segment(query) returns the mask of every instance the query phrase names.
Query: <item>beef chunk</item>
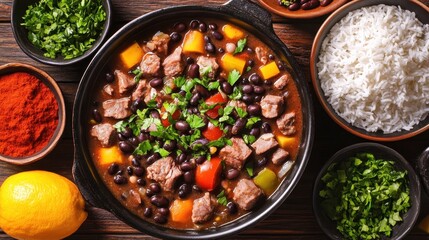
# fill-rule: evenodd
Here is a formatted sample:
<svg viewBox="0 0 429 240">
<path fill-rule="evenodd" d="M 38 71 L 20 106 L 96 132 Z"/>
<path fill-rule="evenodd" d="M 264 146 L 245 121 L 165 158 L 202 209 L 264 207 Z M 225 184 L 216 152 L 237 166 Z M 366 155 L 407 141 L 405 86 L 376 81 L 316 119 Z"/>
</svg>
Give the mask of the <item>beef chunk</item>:
<svg viewBox="0 0 429 240">
<path fill-rule="evenodd" d="M 173 53 L 165 58 L 162 64 L 164 68 L 164 74 L 169 78 L 176 76 L 182 73 L 184 67 L 181 60 L 182 48 L 180 46 L 175 49 Z"/>
<path fill-rule="evenodd" d="M 130 98 L 128 97 L 123 97 L 125 98 L 105 100 L 102 104 L 102 106 L 104 110 L 104 117 L 112 117 L 116 119 L 123 119 L 131 115 L 131 113 L 129 110 Z"/>
<path fill-rule="evenodd" d="M 235 108 L 236 107 L 240 108 L 244 110 L 246 110 L 247 107 L 245 103 L 241 101 L 237 100 L 230 100 L 227 104 L 227 106 L 230 106 Z"/>
<path fill-rule="evenodd" d="M 256 186 L 252 180 L 246 179 L 241 179 L 237 184 L 233 191 L 233 200 L 237 203 L 239 207 L 245 210 L 250 210 L 255 205 L 259 198 L 263 194 L 261 189 Z"/>
<path fill-rule="evenodd" d="M 170 40 L 170 36 L 162 32 L 157 32 L 153 37 L 151 41 L 148 42 L 144 48 L 145 51 L 148 52 L 156 52 L 165 55 L 168 53 L 168 44 Z"/>
<path fill-rule="evenodd" d="M 212 78 L 214 78 L 217 71 L 219 67 L 218 63 L 216 62 L 216 58 L 214 57 L 199 56 L 197 59 L 197 63 L 199 66 L 200 75 L 202 76 L 207 73 L 207 77 Z"/>
<path fill-rule="evenodd" d="M 112 86 L 110 85 L 112 84 L 106 84 L 103 88 L 104 92 L 109 95 L 112 96 L 114 90 Z"/>
<path fill-rule="evenodd" d="M 136 83 L 133 78 L 119 70 L 115 70 L 114 73 L 115 76 L 117 80 L 119 91 L 121 94 L 131 89 L 135 86 Z"/>
<path fill-rule="evenodd" d="M 295 112 L 289 112 L 291 113 L 286 113 L 277 119 L 276 123 L 278 127 L 282 134 L 288 136 L 292 135 L 296 133 L 295 120 Z"/>
<path fill-rule="evenodd" d="M 134 101 L 144 96 L 145 94 L 147 83 L 148 82 L 144 79 L 140 79 L 136 88 L 132 94 L 132 100 Z"/>
<path fill-rule="evenodd" d="M 216 199 L 207 192 L 206 192 L 203 197 L 193 200 L 192 217 L 191 215 L 192 222 L 197 224 L 199 223 L 203 223 L 209 220 L 212 216 L 216 205 Z"/>
<path fill-rule="evenodd" d="M 277 141 L 272 133 L 266 133 L 262 135 L 251 145 L 255 150 L 255 153 L 258 155 L 262 154 L 275 147 L 278 146 L 278 142 Z"/>
<path fill-rule="evenodd" d="M 169 191 L 173 190 L 173 187 L 176 180 L 178 178 L 182 175 L 182 171 L 179 168 L 174 162 L 172 157 L 167 157 L 158 160 L 151 165 L 147 167 L 147 177 L 150 179 L 157 181 L 162 187 L 165 191 Z"/>
<path fill-rule="evenodd" d="M 275 84 L 273 84 L 276 89 L 281 90 L 286 86 L 289 81 L 290 81 L 291 77 L 289 74 L 285 74 L 283 75 L 278 79 L 273 83 Z"/>
<path fill-rule="evenodd" d="M 147 103 L 153 99 L 157 98 L 158 92 L 156 89 L 149 86 L 150 87 L 146 88 L 144 95 L 145 95 L 144 100 L 145 103 Z"/>
<path fill-rule="evenodd" d="M 128 203 L 129 203 L 131 207 L 135 208 L 140 206 L 142 202 L 142 200 L 140 194 L 136 191 L 131 189 L 129 192 L 129 196 L 128 200 L 129 199 Z"/>
<path fill-rule="evenodd" d="M 273 154 L 271 159 L 274 164 L 279 165 L 283 163 L 287 158 L 289 156 L 289 152 L 285 150 L 282 148 L 278 148 Z"/>
<path fill-rule="evenodd" d="M 242 168 L 246 160 L 251 154 L 251 150 L 241 138 L 239 138 L 233 137 L 235 138 L 231 138 L 232 144 L 232 146 L 227 145 L 221 149 L 219 153 L 219 157 L 223 160 L 225 160 L 226 164 L 239 170 Z"/>
<path fill-rule="evenodd" d="M 260 47 L 256 47 L 255 50 L 255 51 L 257 58 L 261 63 L 266 64 L 268 61 L 268 56 L 267 52 L 264 48 Z"/>
<path fill-rule="evenodd" d="M 115 134 L 115 130 L 111 124 L 107 123 L 101 123 L 103 124 L 98 124 L 93 126 L 90 133 L 91 133 L 91 136 L 96 137 L 100 142 L 103 147 L 109 147 L 112 142 L 114 138 Z"/>
<path fill-rule="evenodd" d="M 280 113 L 282 108 L 283 102 L 283 98 L 279 96 L 271 95 L 266 95 L 261 101 L 260 103 L 262 111 L 262 115 L 267 118 L 273 118 L 277 117 Z"/>
<path fill-rule="evenodd" d="M 143 74 L 146 75 L 152 76 L 157 74 L 160 68 L 161 62 L 160 58 L 155 54 L 150 52 L 151 53 L 147 53 L 144 55 L 140 64 L 140 68 Z"/>
</svg>

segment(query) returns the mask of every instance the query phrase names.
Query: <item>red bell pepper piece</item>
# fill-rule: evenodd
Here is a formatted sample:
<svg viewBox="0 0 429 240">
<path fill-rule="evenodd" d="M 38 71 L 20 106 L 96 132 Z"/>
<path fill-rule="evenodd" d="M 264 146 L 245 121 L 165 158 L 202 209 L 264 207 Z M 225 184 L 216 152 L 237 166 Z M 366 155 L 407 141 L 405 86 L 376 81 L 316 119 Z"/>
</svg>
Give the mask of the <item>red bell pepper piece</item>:
<svg viewBox="0 0 429 240">
<path fill-rule="evenodd" d="M 211 141 L 218 140 L 221 136 L 222 138 L 223 132 L 220 128 L 220 127 L 214 125 L 210 122 L 209 122 L 207 127 L 202 133 L 205 138 Z"/>
<path fill-rule="evenodd" d="M 223 104 L 227 102 L 227 99 L 224 98 L 221 93 L 217 93 L 215 94 L 207 99 L 206 99 L 205 103 L 208 105 L 221 104 Z M 218 105 L 212 109 L 208 110 L 206 113 L 206 115 L 213 119 L 217 118 L 219 116 L 218 111 L 219 110 L 221 106 Z"/>
<path fill-rule="evenodd" d="M 206 161 L 202 164 L 198 165 L 196 170 L 195 179 L 196 183 L 201 189 L 209 191 L 214 190 L 217 185 L 219 182 L 221 170 L 222 169 L 221 160 L 219 157 L 212 157 L 211 159 Z"/>
</svg>

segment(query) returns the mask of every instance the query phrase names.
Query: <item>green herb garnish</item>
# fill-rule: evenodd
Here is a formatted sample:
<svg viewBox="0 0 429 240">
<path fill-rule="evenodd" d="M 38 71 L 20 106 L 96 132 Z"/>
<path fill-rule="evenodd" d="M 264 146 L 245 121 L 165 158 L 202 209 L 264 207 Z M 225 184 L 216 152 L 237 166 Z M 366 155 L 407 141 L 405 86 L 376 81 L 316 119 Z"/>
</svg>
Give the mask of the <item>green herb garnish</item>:
<svg viewBox="0 0 429 240">
<path fill-rule="evenodd" d="M 247 38 L 242 38 L 244 39 L 240 39 L 237 43 L 237 46 L 233 54 L 236 54 L 242 52 L 247 42 Z"/>
<path fill-rule="evenodd" d="M 234 85 L 239 79 L 241 75 L 240 75 L 239 71 L 238 71 L 234 69 L 230 73 L 229 71 L 227 82 L 228 80 L 228 82 L 231 86 L 235 86 Z"/>
<path fill-rule="evenodd" d="M 228 202 L 227 198 L 226 198 L 224 190 L 222 190 L 217 196 L 217 202 L 222 205 L 226 206 Z"/>
</svg>

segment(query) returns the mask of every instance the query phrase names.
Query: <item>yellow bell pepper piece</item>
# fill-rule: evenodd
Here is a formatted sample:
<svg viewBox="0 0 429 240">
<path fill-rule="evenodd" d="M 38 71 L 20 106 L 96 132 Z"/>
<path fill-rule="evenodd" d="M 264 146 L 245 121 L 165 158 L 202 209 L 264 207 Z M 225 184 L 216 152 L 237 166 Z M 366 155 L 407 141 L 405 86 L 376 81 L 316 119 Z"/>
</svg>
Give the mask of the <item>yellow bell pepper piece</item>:
<svg viewBox="0 0 429 240">
<path fill-rule="evenodd" d="M 290 146 L 294 141 L 295 140 L 294 137 L 288 137 L 280 134 L 276 134 L 276 136 L 275 136 L 280 147 L 283 148 Z"/>
<path fill-rule="evenodd" d="M 269 63 L 260 67 L 259 70 L 263 78 L 264 79 L 266 80 L 271 78 L 279 74 L 280 72 L 277 65 L 274 61 L 273 61 Z"/>
<path fill-rule="evenodd" d="M 246 60 L 243 59 L 235 56 L 229 53 L 226 53 L 222 56 L 221 61 L 221 65 L 223 69 L 227 72 L 230 72 L 235 69 L 236 70 L 240 72 L 241 75 L 243 71 L 246 64 Z"/>
<path fill-rule="evenodd" d="M 121 61 L 126 68 L 129 69 L 135 65 L 141 62 L 143 55 L 144 54 L 142 49 L 138 43 L 136 42 L 135 42 L 119 54 L 121 55 L 118 56 L 120 57 Z"/>
<path fill-rule="evenodd" d="M 256 177 L 253 180 L 256 185 L 262 189 L 267 196 L 271 194 L 275 190 L 278 185 L 278 179 L 276 174 L 271 170 L 267 168 L 264 168 L 264 169 L 260 171 Z"/>
<path fill-rule="evenodd" d="M 98 159 L 97 159 L 100 164 L 102 165 L 106 165 L 114 163 L 122 163 L 124 162 L 124 158 L 119 149 L 117 146 L 112 146 L 114 147 L 106 148 L 102 148 L 99 150 Z"/>
<path fill-rule="evenodd" d="M 228 24 L 227 24 L 223 26 L 222 29 L 223 32 L 226 37 L 233 40 L 237 40 L 243 38 L 245 36 L 243 31 Z"/>
<path fill-rule="evenodd" d="M 177 199 L 175 200 L 174 200 L 170 208 L 171 217 L 173 222 L 180 222 L 184 223 L 188 222 L 191 218 L 192 213 L 193 201 L 192 199 L 182 200 Z"/>
<path fill-rule="evenodd" d="M 197 31 L 194 30 L 187 33 L 185 36 L 183 44 L 183 52 L 185 53 L 189 53 L 193 52 L 205 54 L 204 45 L 204 36 L 201 32 Z"/>
</svg>

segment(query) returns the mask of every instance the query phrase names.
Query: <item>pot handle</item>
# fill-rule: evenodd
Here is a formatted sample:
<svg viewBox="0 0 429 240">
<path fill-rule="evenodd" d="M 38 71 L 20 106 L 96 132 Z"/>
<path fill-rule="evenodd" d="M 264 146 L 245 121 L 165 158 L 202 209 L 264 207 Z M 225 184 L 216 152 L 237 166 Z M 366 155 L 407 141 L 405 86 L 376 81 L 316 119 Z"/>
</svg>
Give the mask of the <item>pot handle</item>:
<svg viewBox="0 0 429 240">
<path fill-rule="evenodd" d="M 255 19 L 255 18 L 260 21 L 263 25 L 264 26 L 270 28 L 268 29 L 272 29 L 272 23 L 271 14 L 266 10 L 257 4 L 249 0 L 230 0 L 223 5 L 227 11 L 229 11 L 235 15 L 239 15 L 245 18 L 250 23 L 252 23 Z"/>
<path fill-rule="evenodd" d="M 83 156 L 79 151 L 75 149 L 74 159 L 72 169 L 72 173 L 74 181 L 75 182 L 84 198 L 91 206 L 99 208 L 106 209 L 102 200 L 98 198 L 96 193 L 97 191 L 96 183 L 87 175 L 91 175 L 90 171 L 85 174 L 84 166 L 82 166 Z"/>
</svg>

